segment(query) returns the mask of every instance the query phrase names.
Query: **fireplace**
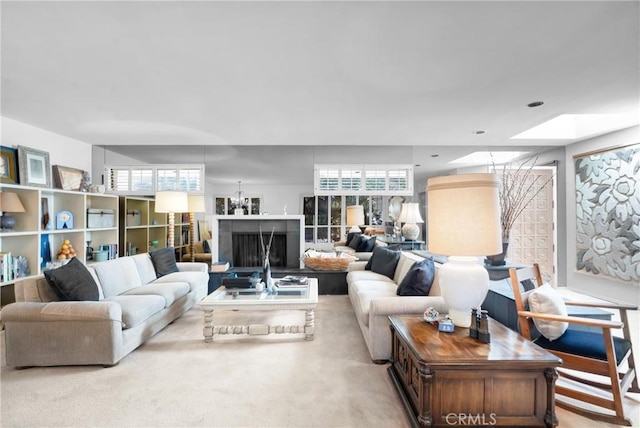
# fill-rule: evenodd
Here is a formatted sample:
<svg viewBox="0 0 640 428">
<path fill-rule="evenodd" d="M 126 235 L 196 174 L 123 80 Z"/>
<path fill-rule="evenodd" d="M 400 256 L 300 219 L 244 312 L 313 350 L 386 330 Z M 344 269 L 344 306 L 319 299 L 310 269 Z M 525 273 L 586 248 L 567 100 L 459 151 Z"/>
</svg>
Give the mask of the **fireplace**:
<svg viewBox="0 0 640 428">
<path fill-rule="evenodd" d="M 299 268 L 303 267 L 301 257 L 304 252 L 304 216 L 298 215 L 246 215 L 242 216 L 224 215 L 213 216 L 212 227 L 213 242 L 212 255 L 214 261 L 227 261 L 234 267 L 261 267 L 263 262 L 261 254 L 260 233 L 266 246 L 273 230 L 274 235 L 270 252 L 271 267 L 294 268 Z"/>
</svg>

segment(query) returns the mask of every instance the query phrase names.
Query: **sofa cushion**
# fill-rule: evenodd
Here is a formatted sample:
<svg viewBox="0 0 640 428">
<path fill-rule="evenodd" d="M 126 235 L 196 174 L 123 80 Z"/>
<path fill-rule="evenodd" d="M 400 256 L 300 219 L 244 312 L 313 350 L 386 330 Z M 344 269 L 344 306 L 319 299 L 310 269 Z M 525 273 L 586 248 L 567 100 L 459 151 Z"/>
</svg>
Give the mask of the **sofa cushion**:
<svg viewBox="0 0 640 428">
<path fill-rule="evenodd" d="M 375 281 L 392 283 L 397 286 L 393 280 L 384 275 L 374 272 L 370 270 L 358 270 L 356 271 L 350 271 L 347 275 L 347 281 L 351 283 L 352 282 L 368 281 L 371 282 Z"/>
<path fill-rule="evenodd" d="M 92 265 L 101 284 L 105 298 L 118 295 L 130 289 L 142 285 L 140 277 L 133 257 L 120 257 L 120 258 L 109 260 L 104 262 L 96 263 Z"/>
<path fill-rule="evenodd" d="M 137 254 L 131 257 L 135 263 L 142 284 L 146 284 L 152 282 L 157 278 L 154 266 L 150 256 L 148 253 L 140 253 L 142 254 Z"/>
<path fill-rule="evenodd" d="M 189 292 L 197 291 L 197 288 L 203 286 L 203 284 L 208 284 L 209 278 L 209 274 L 205 272 L 199 271 L 181 271 L 172 273 L 159 278 L 152 282 L 152 284 L 158 284 L 172 282 L 183 282 L 188 284 L 189 288 Z"/>
<path fill-rule="evenodd" d="M 427 258 L 423 260 L 415 262 L 400 284 L 397 289 L 397 295 L 402 296 L 428 296 L 435 276 L 435 268 L 433 258 Z"/>
<path fill-rule="evenodd" d="M 568 315 L 565 303 L 561 296 L 547 282 L 539 287 L 529 292 L 528 302 L 531 312 L 564 316 Z M 546 338 L 551 341 L 556 339 L 563 335 L 567 329 L 569 324 L 567 322 L 551 321 L 533 318 L 534 323 L 538 331 Z"/>
<path fill-rule="evenodd" d="M 386 276 L 389 278 L 393 279 L 400 256 L 401 252 L 392 250 L 381 246 L 375 248 L 372 255 L 365 268 L 366 269 Z"/>
<path fill-rule="evenodd" d="M 67 263 L 59 268 L 47 271 L 44 271 L 44 276 L 51 287 L 59 298 L 64 301 L 99 301 L 99 292 L 98 287 L 93 277 L 84 264 L 74 257 Z"/>
<path fill-rule="evenodd" d="M 134 327 L 144 322 L 156 313 L 164 309 L 165 305 L 165 300 L 162 296 L 152 295 L 118 295 L 106 298 L 105 301 L 112 301 L 118 303 L 122 309 L 122 320 L 124 329 Z"/>
<path fill-rule="evenodd" d="M 374 249 L 376 241 L 376 236 L 371 237 L 367 238 L 366 236 L 361 236 L 358 245 L 356 249 L 356 252 L 372 252 Z"/>
<path fill-rule="evenodd" d="M 350 244 L 355 237 L 361 238 L 359 237 L 363 234 L 359 231 L 357 232 L 348 232 L 347 237 L 345 243 L 346 246 L 350 246 Z M 354 250 L 356 249 L 352 247 Z M 357 249 L 357 244 L 356 247 Z"/>
<path fill-rule="evenodd" d="M 354 250 L 357 250 L 358 247 L 360 242 L 363 237 L 363 235 L 361 234 L 354 234 L 350 240 L 348 242 L 347 246 Z"/>
<path fill-rule="evenodd" d="M 179 271 L 176 263 L 175 252 L 174 248 L 168 247 L 157 250 L 150 252 L 151 259 L 156 273 L 157 277 L 161 277 L 170 273 L 178 272 Z"/>
<path fill-rule="evenodd" d="M 156 283 L 146 284 L 126 291 L 123 295 L 155 295 L 163 297 L 165 301 L 165 307 L 171 306 L 175 301 L 188 294 L 190 290 L 189 284 L 186 282 L 166 282 L 164 283 Z"/>
</svg>

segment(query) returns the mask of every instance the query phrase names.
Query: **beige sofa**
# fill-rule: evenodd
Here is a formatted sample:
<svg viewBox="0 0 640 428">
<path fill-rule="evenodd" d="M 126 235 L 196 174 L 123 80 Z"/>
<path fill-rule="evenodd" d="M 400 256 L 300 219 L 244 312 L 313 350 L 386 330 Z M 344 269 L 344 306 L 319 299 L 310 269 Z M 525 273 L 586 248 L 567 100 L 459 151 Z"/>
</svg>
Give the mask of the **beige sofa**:
<svg viewBox="0 0 640 428">
<path fill-rule="evenodd" d="M 389 325 L 388 316 L 393 315 L 413 314 L 422 315 L 427 307 L 433 307 L 441 313 L 447 313 L 448 309 L 441 294 L 438 279 L 438 273 L 439 263 L 435 263 L 435 277 L 428 296 L 396 296 L 397 287 L 415 262 L 424 258 L 409 252 L 402 252 L 395 271 L 394 279 L 365 269 L 366 262 L 354 262 L 350 264 L 347 276 L 348 292 L 357 320 L 372 359 L 375 363 L 385 363 L 391 358 L 391 334 Z"/>
<path fill-rule="evenodd" d="M 71 365 L 115 365 L 125 356 L 180 316 L 206 295 L 209 277 L 206 263 L 177 263 L 179 271 L 157 278 L 150 255 L 145 253 L 93 264 L 87 267 L 98 284 L 99 301 L 60 301 L 43 276 L 26 279 L 15 283 L 16 302 L 3 307 L 1 314 L 5 330 L 6 365 L 19 367 Z"/>
<path fill-rule="evenodd" d="M 333 250 L 339 252 L 344 252 L 351 255 L 355 256 L 359 261 L 367 261 L 372 257 L 373 252 L 357 252 L 352 248 L 346 245 L 346 240 L 344 241 L 338 241 L 333 244 Z M 374 245 L 374 249 L 380 246 L 387 246 L 387 244 L 378 240 L 377 239 Z"/>
</svg>

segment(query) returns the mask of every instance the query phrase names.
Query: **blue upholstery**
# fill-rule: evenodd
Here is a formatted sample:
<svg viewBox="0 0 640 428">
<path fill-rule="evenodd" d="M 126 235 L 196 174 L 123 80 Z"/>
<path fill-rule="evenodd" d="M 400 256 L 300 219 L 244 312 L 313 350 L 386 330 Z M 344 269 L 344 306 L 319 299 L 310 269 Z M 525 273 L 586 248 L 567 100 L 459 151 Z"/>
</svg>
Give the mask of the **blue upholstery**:
<svg viewBox="0 0 640 428">
<path fill-rule="evenodd" d="M 605 347 L 602 334 L 578 330 L 574 330 L 568 329 L 562 336 L 555 340 L 550 341 L 543 336 L 538 337 L 534 342 L 538 345 L 548 350 L 562 352 L 585 357 L 598 359 L 603 361 L 607 360 Z M 617 364 L 619 364 L 630 349 L 631 345 L 630 341 L 624 339 L 619 337 L 614 337 L 614 346 Z"/>
</svg>

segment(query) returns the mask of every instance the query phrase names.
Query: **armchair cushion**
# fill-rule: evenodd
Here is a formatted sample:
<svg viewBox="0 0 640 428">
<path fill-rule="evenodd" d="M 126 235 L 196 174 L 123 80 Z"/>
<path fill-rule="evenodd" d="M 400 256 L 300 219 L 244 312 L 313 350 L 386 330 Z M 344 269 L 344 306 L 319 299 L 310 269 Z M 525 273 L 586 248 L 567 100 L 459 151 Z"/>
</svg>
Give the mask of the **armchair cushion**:
<svg viewBox="0 0 640 428">
<path fill-rule="evenodd" d="M 530 292 L 528 297 L 529 307 L 531 312 L 564 316 L 568 316 L 566 306 L 561 296 L 547 283 L 545 283 Z M 538 331 L 547 339 L 552 341 L 562 336 L 568 328 L 568 322 L 551 321 L 534 318 L 533 321 Z"/>
<path fill-rule="evenodd" d="M 44 276 L 60 300 L 67 301 L 99 301 L 99 292 L 98 287 L 93 277 L 84 264 L 75 257 L 62 267 L 44 272 Z"/>
<path fill-rule="evenodd" d="M 553 351 L 562 352 L 574 355 L 578 355 L 589 358 L 595 358 L 603 361 L 607 361 L 606 351 L 602 334 L 580 330 L 575 330 L 569 329 L 561 336 L 555 340 L 550 340 L 541 335 L 534 343 L 548 350 Z M 624 357 L 631 348 L 631 343 L 623 338 L 614 336 L 613 338 L 617 364 L 619 365 Z"/>
<path fill-rule="evenodd" d="M 151 259 L 156 272 L 157 277 L 159 278 L 170 273 L 179 272 L 176 262 L 175 253 L 174 248 L 168 247 L 157 250 L 150 252 Z"/>
<path fill-rule="evenodd" d="M 203 249 L 204 253 L 211 253 L 211 249 L 207 240 L 203 240 L 205 241 L 202 241 Z"/>
<path fill-rule="evenodd" d="M 423 260 L 415 262 L 402 280 L 395 293 L 400 296 L 428 296 L 435 276 L 435 268 L 433 258 L 430 257 Z"/>
</svg>

